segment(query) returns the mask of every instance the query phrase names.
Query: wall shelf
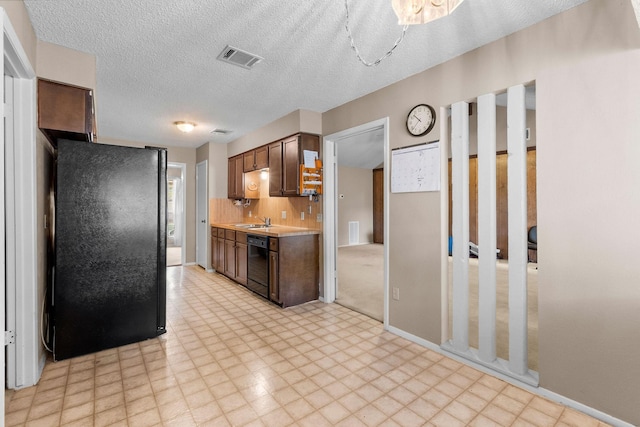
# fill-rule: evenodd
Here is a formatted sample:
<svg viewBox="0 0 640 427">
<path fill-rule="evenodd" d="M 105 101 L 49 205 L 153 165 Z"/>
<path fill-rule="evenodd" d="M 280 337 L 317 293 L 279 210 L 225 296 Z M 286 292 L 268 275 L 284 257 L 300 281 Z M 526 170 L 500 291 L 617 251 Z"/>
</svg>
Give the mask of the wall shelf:
<svg viewBox="0 0 640 427">
<path fill-rule="evenodd" d="M 312 168 L 305 167 L 305 164 L 300 165 L 300 195 L 318 195 L 322 194 L 322 164 L 321 160 L 316 160 L 316 167 Z"/>
</svg>

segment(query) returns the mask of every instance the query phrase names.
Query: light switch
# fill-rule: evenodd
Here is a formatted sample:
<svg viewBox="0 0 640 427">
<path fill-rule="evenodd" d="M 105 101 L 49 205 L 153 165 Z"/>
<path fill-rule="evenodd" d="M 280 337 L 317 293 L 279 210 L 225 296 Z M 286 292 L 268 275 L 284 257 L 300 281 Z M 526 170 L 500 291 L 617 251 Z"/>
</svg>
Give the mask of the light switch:
<svg viewBox="0 0 640 427">
<path fill-rule="evenodd" d="M 281 217 L 282 219 L 286 219 L 287 215 L 286 216 L 286 211 L 282 211 L 281 213 Z"/>
</svg>

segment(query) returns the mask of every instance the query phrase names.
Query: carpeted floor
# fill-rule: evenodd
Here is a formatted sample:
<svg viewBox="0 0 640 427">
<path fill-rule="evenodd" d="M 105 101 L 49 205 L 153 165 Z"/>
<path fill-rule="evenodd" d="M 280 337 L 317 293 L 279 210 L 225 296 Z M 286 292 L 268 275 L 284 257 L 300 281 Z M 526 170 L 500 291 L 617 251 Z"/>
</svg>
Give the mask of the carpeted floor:
<svg viewBox="0 0 640 427">
<path fill-rule="evenodd" d="M 338 247 L 338 281 L 336 302 L 342 305 L 380 321 L 383 321 L 383 252 L 384 244 L 369 244 Z"/>
<path fill-rule="evenodd" d="M 378 244 L 346 246 L 338 248 L 338 281 L 336 302 L 382 322 L 383 319 L 383 245 Z M 508 261 L 498 260 L 496 273 L 497 287 L 496 336 L 498 357 L 507 360 L 509 356 L 508 293 Z M 529 264 L 528 273 L 528 328 L 529 368 L 538 371 L 538 292 L 536 264 Z M 473 258 L 469 262 L 469 343 L 471 347 L 478 349 L 478 260 Z M 450 296 L 451 292 L 452 265 L 449 257 Z M 450 315 L 449 330 L 452 330 Z M 451 315 L 452 309 L 450 300 L 449 305 Z"/>
<path fill-rule="evenodd" d="M 496 349 L 498 358 L 509 360 L 509 321 L 508 298 L 508 261 L 498 259 L 496 273 L 496 292 L 497 296 L 496 327 Z M 529 368 L 538 371 L 538 301 L 537 264 L 528 264 L 528 324 Z M 478 349 L 478 259 L 472 258 L 469 261 L 469 346 Z M 452 260 L 449 256 L 449 291 L 452 295 Z M 452 331 L 452 306 L 450 298 L 449 305 L 449 330 Z"/>
</svg>

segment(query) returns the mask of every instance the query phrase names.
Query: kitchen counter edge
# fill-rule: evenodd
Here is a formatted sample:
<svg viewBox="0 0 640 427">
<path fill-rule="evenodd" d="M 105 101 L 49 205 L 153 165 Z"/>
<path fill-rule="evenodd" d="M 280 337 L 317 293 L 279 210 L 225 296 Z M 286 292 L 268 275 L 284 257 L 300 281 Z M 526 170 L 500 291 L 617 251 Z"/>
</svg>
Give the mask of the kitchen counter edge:
<svg viewBox="0 0 640 427">
<path fill-rule="evenodd" d="M 266 229 L 256 228 L 250 228 L 240 227 L 233 224 L 220 224 L 214 223 L 209 225 L 212 227 L 244 232 L 248 234 L 259 235 L 274 237 L 282 237 L 306 235 L 320 234 L 321 230 L 298 227 L 275 225 Z"/>
</svg>

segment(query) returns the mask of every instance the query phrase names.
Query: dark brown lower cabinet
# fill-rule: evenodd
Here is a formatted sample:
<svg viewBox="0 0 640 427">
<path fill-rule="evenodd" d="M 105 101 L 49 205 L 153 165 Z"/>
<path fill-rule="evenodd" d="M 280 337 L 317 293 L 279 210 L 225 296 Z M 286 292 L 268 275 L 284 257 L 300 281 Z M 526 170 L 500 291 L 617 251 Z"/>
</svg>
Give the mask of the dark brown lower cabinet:
<svg viewBox="0 0 640 427">
<path fill-rule="evenodd" d="M 277 304 L 281 303 L 279 296 L 278 265 L 279 265 L 278 252 L 276 251 L 270 250 L 269 255 L 269 285 L 270 299 Z"/>
<path fill-rule="evenodd" d="M 213 269 L 220 273 L 224 273 L 224 261 L 225 241 L 224 234 L 225 230 L 222 228 L 211 227 L 211 243 L 212 259 L 211 261 Z"/>
<path fill-rule="evenodd" d="M 243 232 L 238 232 L 231 230 L 225 230 L 224 239 L 219 239 L 218 250 L 223 254 L 220 261 L 221 270 L 215 269 L 238 283 L 245 285 L 247 284 L 247 263 L 248 259 L 247 246 L 247 234 Z"/>
<path fill-rule="evenodd" d="M 228 277 L 233 279 L 236 275 L 236 267 L 235 244 L 235 240 L 225 240 L 224 253 L 224 267 L 223 274 Z"/>
<path fill-rule="evenodd" d="M 217 270 L 216 264 L 217 250 L 217 228 L 213 227 L 211 227 L 211 232 L 210 236 L 211 242 L 211 265 L 213 269 Z"/>
<path fill-rule="evenodd" d="M 318 234 L 297 236 L 275 237 L 269 237 L 269 300 L 283 307 L 291 306 L 318 299 L 319 293 L 319 239 Z M 216 271 L 243 285 L 247 286 L 248 258 L 247 233 L 221 228 L 211 227 L 212 265 Z"/>
<path fill-rule="evenodd" d="M 318 299 L 319 293 L 319 252 L 318 235 L 309 235 L 289 236 L 269 239 L 269 262 L 270 270 L 269 275 L 270 299 L 283 307 L 291 306 Z"/>
<path fill-rule="evenodd" d="M 240 232 L 236 232 L 235 253 L 235 277 L 232 278 L 237 282 L 243 285 L 247 285 L 248 250 L 247 245 L 247 234 Z"/>
</svg>

